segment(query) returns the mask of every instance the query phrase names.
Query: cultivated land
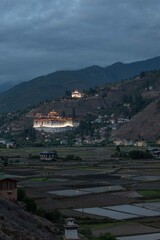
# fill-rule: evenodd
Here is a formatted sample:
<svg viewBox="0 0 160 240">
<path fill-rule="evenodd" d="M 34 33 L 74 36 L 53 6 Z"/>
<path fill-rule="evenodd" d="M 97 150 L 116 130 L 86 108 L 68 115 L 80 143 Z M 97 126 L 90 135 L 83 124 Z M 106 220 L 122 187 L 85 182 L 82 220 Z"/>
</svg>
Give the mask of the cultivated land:
<svg viewBox="0 0 160 240">
<path fill-rule="evenodd" d="M 58 147 L 53 149 L 58 152 L 59 160 L 48 162 L 40 161 L 39 156 L 40 152 L 47 149 L 41 148 L 5 149 L 0 150 L 0 156 L 8 156 L 8 166 L 1 165 L 1 177 L 6 176 L 17 178 L 19 187 L 24 187 L 27 195 L 35 200 L 38 206 L 47 210 L 58 209 L 66 217 L 71 216 L 76 217 L 80 226 L 80 229 L 89 228 L 97 235 L 108 231 L 118 236 L 126 235 L 152 233 L 160 232 L 160 160 L 151 159 L 147 160 L 129 160 L 114 158 L 112 156 L 116 147 L 111 146 L 107 147 Z M 127 206 L 128 211 L 139 208 L 142 212 L 151 213 L 150 216 L 138 214 L 134 217 L 119 220 L 105 216 L 94 214 L 86 213 L 86 209 L 96 208 L 99 211 L 104 211 L 107 207 L 107 211 L 115 205 L 123 205 Z M 78 156 L 82 159 L 77 161 L 62 159 L 66 156 L 72 154 Z M 156 216 L 153 216 L 154 211 L 156 212 Z M 81 209 L 81 211 L 76 211 L 76 209 Z M 122 213 L 122 210 L 118 210 L 118 212 Z M 113 208 L 119 209 L 118 206 Z M 131 213 L 127 212 L 126 213 L 131 215 Z"/>
</svg>

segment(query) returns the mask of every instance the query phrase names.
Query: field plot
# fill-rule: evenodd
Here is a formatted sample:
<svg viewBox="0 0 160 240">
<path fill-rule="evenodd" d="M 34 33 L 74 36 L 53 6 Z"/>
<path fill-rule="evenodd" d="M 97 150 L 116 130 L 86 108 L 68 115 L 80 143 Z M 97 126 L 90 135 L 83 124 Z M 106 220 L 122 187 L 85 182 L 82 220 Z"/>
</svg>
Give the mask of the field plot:
<svg viewBox="0 0 160 240">
<path fill-rule="evenodd" d="M 70 197 L 71 196 L 76 196 L 89 194 L 89 191 L 88 193 L 83 191 L 71 189 L 67 189 L 69 190 L 63 190 L 53 191 L 49 191 L 48 193 L 57 195 L 62 196 L 66 196 Z"/>
<path fill-rule="evenodd" d="M 138 203 L 133 205 L 138 206 L 153 210 L 158 211 L 160 212 L 160 202 L 151 202 L 147 203 Z"/>
<path fill-rule="evenodd" d="M 139 190 L 139 193 L 145 197 L 149 197 L 160 196 L 160 189 L 141 189 L 143 190 Z"/>
<path fill-rule="evenodd" d="M 57 195 L 62 196 L 66 196 L 70 197 L 71 196 L 75 196 L 87 194 L 98 193 L 108 192 L 121 191 L 126 189 L 120 186 L 103 186 L 101 187 L 93 187 L 89 188 L 75 189 L 77 190 L 73 189 L 62 190 L 54 191 L 49 191 L 48 193 Z"/>
<path fill-rule="evenodd" d="M 125 191 L 121 192 L 118 192 L 112 193 L 118 197 L 119 196 L 121 196 L 133 198 L 142 198 L 142 195 L 141 195 L 135 191 Z"/>
<path fill-rule="evenodd" d="M 140 217 L 143 216 L 160 216 L 160 212 L 155 211 L 148 209 L 147 209 L 143 207 L 130 205 L 126 204 L 127 205 L 118 205 L 104 208 L 107 209 L 108 209 L 116 211 L 130 214 L 134 214 L 140 216 Z"/>
<path fill-rule="evenodd" d="M 160 176 L 159 175 L 155 176 L 157 175 L 146 175 L 144 176 L 133 176 L 132 179 L 138 181 L 144 181 L 148 182 L 155 181 L 159 181 L 160 180 Z"/>
<path fill-rule="evenodd" d="M 117 240 L 159 240 L 160 238 L 160 233 L 152 233 L 154 234 L 149 234 L 139 235 L 131 236 L 117 237 Z"/>
<path fill-rule="evenodd" d="M 7 178 L 20 179 L 25 177 L 23 176 L 10 174 L 0 174 L 0 179 Z"/>
<path fill-rule="evenodd" d="M 95 207 L 96 208 L 90 208 L 80 209 L 76 209 L 74 210 L 84 213 L 82 212 L 89 214 L 97 215 L 100 216 L 114 219 L 119 220 L 130 219 L 138 217 L 137 215 L 129 214 L 120 212 L 107 209 Z"/>
<path fill-rule="evenodd" d="M 115 186 L 105 186 L 99 187 L 85 188 L 79 190 L 82 191 L 93 193 L 109 192 L 116 191 L 121 191 L 126 189 L 121 186 L 117 186 L 119 185 Z"/>
<path fill-rule="evenodd" d="M 79 209 L 75 209 L 75 211 L 80 211 L 78 212 L 84 213 L 91 214 L 99 216 L 106 217 L 118 220 L 129 219 L 133 218 L 146 217 L 153 217 L 160 216 L 160 210 L 158 210 L 159 208 L 160 202 L 157 202 L 155 206 L 154 204 L 152 205 L 156 207 L 155 208 L 154 210 L 149 209 L 149 207 L 145 207 L 142 205 L 130 205 L 132 204 L 117 205 L 105 207 L 97 208 L 99 207 L 89 208 Z M 151 204 L 148 206 L 152 206 Z"/>
</svg>

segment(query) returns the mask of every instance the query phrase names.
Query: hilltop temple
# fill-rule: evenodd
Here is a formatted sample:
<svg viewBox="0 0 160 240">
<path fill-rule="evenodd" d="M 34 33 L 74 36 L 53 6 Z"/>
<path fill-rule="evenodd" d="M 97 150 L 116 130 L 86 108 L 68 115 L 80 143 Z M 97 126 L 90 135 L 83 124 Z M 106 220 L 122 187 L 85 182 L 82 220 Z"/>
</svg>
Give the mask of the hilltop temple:
<svg viewBox="0 0 160 240">
<path fill-rule="evenodd" d="M 39 113 L 36 114 L 35 117 L 33 124 L 33 128 L 40 131 L 56 133 L 54 132 L 62 132 L 73 129 L 74 128 L 78 126 L 80 124 L 77 122 L 73 121 L 73 119 L 68 117 L 60 117 L 57 112 L 53 111 L 51 112 L 49 112 L 47 116 L 45 116 Z"/>
<path fill-rule="evenodd" d="M 78 90 L 74 90 L 76 91 L 73 91 L 71 95 L 73 99 L 74 98 L 82 98 L 82 92 L 81 94 Z"/>
</svg>

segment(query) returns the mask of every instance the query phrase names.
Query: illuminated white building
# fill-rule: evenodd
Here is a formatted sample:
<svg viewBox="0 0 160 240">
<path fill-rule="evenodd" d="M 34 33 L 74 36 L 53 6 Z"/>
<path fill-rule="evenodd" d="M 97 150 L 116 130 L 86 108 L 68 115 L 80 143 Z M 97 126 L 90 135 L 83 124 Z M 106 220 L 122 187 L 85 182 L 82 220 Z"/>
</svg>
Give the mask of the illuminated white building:
<svg viewBox="0 0 160 240">
<path fill-rule="evenodd" d="M 81 94 L 78 90 L 74 90 L 76 91 L 73 91 L 71 96 L 73 97 L 71 98 L 81 98 L 82 96 L 82 92 Z"/>
<path fill-rule="evenodd" d="M 60 117 L 57 112 L 51 112 L 46 116 L 45 116 L 41 114 L 36 114 L 33 124 L 33 128 L 36 128 L 34 129 L 46 132 L 61 132 L 69 130 L 78 126 L 79 124 L 78 122 L 74 122 L 72 118 L 64 117 Z"/>
</svg>

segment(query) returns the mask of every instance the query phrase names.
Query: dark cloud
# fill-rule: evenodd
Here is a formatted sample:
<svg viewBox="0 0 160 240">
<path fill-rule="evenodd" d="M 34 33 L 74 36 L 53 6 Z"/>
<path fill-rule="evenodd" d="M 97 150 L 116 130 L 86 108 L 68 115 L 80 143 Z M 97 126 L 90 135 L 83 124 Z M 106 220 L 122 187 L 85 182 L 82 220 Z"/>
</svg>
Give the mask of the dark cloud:
<svg viewBox="0 0 160 240">
<path fill-rule="evenodd" d="M 76 69 L 95 64 L 105 66 L 113 63 L 117 61 L 130 62 L 149 58 L 160 55 L 160 46 L 159 41 L 160 37 L 160 33 L 159 29 L 160 25 L 160 0 L 70 0 L 15 0 L 0 0 L 0 62 L 1 66 L 0 71 L 0 82 L 11 81 L 21 81 L 28 80 L 34 77 L 62 69 Z"/>
</svg>

